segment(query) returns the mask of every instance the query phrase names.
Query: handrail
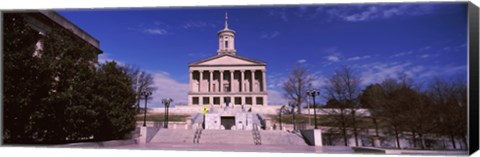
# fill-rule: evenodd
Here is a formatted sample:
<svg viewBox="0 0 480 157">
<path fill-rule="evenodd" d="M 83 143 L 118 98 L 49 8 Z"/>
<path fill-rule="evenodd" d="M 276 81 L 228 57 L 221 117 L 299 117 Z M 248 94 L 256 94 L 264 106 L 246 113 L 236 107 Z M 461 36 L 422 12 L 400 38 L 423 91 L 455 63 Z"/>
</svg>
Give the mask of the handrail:
<svg viewBox="0 0 480 157">
<path fill-rule="evenodd" d="M 252 131 L 253 138 L 255 146 L 256 145 L 261 145 L 261 139 L 260 132 L 259 132 L 257 124 L 254 123 L 252 126 L 253 126 Z"/>
<path fill-rule="evenodd" d="M 198 129 L 195 131 L 194 140 L 193 138 L 193 143 L 199 143 L 199 138 L 200 140 L 201 134 L 203 129 Z"/>
</svg>

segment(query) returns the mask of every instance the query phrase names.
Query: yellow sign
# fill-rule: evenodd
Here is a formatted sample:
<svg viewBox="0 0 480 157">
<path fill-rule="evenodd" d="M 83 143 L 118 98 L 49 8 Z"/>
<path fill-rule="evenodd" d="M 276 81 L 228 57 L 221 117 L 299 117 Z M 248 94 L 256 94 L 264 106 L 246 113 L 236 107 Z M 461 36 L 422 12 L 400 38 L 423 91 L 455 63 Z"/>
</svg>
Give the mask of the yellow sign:
<svg viewBox="0 0 480 157">
<path fill-rule="evenodd" d="M 208 109 L 207 107 L 203 107 L 203 111 L 202 114 L 205 115 L 207 113 Z"/>
</svg>

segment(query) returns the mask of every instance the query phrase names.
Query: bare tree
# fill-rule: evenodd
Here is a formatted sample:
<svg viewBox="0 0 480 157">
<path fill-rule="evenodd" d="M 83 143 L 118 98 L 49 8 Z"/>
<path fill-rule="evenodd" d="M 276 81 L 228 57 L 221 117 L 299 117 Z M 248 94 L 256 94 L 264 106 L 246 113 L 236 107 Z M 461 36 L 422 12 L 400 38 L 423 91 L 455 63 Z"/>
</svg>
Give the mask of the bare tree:
<svg viewBox="0 0 480 157">
<path fill-rule="evenodd" d="M 467 145 L 466 139 L 467 125 L 467 98 L 466 94 L 467 92 L 466 85 L 464 81 L 458 80 L 450 82 L 437 78 L 429 85 L 427 93 L 432 99 L 434 105 L 436 109 L 437 117 L 435 122 L 440 126 L 441 133 L 449 136 L 452 145 L 455 150 L 457 147 L 455 143 L 455 137 L 460 137 L 465 145 Z"/>
<path fill-rule="evenodd" d="M 374 84 L 367 86 L 362 92 L 362 93 L 359 99 L 363 108 L 366 108 L 370 110 L 373 110 L 373 108 L 376 104 L 380 104 L 385 102 L 384 92 L 380 84 Z M 375 133 L 376 137 L 379 137 L 379 127 L 377 122 L 378 118 L 379 117 L 372 113 L 371 115 L 373 123 L 375 127 Z"/>
<path fill-rule="evenodd" d="M 154 92 L 157 88 L 153 86 L 154 84 L 154 80 L 153 76 L 149 73 L 143 71 L 139 68 L 135 66 L 129 65 L 125 65 L 123 68 L 131 79 L 132 83 L 132 87 L 137 95 L 137 102 L 136 107 L 138 111 L 140 108 L 140 100 L 143 99 L 139 94 L 143 91 L 147 91 Z M 151 99 L 151 98 L 152 97 L 148 98 Z"/>
<path fill-rule="evenodd" d="M 306 92 L 307 89 L 311 87 L 311 83 L 313 82 L 313 78 L 308 72 L 305 67 L 301 66 L 298 66 L 294 67 L 290 75 L 287 79 L 283 84 L 284 95 L 288 100 L 293 101 L 294 101 L 297 106 L 297 113 L 301 115 L 301 104 L 305 101 L 307 97 Z"/>
<path fill-rule="evenodd" d="M 359 85 L 360 83 L 360 78 L 354 70 L 347 66 L 343 66 L 342 68 L 336 70 L 334 75 L 330 78 L 325 88 L 326 92 L 324 97 L 328 100 L 336 101 L 336 108 L 328 110 L 326 110 L 329 115 L 334 115 L 334 119 L 341 131 L 344 141 L 345 146 L 349 145 L 348 144 L 347 135 L 347 128 L 352 128 L 355 140 L 355 145 L 358 146 L 358 137 L 357 122 L 356 118 L 358 115 L 356 111 L 360 108 L 360 104 L 358 98 L 360 91 Z"/>
<path fill-rule="evenodd" d="M 436 126 L 432 124 L 435 114 L 434 109 L 431 102 L 431 99 L 426 95 L 420 91 L 407 87 L 403 87 L 397 91 L 398 94 L 394 100 L 400 105 L 401 105 L 403 110 L 400 116 L 404 121 L 404 125 L 405 129 L 409 129 L 411 130 L 414 146 L 416 146 L 416 135 L 417 133 L 421 141 L 421 148 L 425 150 L 426 146 L 424 136 L 424 135 L 431 132 Z"/>
<path fill-rule="evenodd" d="M 399 94 L 397 90 L 401 88 L 401 84 L 399 84 L 396 80 L 388 78 L 384 80 L 381 84 L 375 84 L 365 90 L 361 98 L 364 103 L 368 103 L 369 108 L 372 116 L 376 120 L 381 120 L 387 124 L 386 129 L 393 131 L 395 135 L 396 140 L 397 148 L 400 148 L 399 136 L 400 134 L 401 128 L 403 124 L 403 120 L 401 114 L 403 110 L 401 106 L 401 103 L 396 101 Z"/>
</svg>

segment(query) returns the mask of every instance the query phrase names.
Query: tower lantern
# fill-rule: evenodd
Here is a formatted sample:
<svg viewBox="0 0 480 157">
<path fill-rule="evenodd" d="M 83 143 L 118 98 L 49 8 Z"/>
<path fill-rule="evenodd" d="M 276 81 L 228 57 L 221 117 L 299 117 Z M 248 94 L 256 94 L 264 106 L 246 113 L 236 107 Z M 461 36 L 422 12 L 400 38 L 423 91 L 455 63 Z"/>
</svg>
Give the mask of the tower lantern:
<svg viewBox="0 0 480 157">
<path fill-rule="evenodd" d="M 219 47 L 217 51 L 217 55 L 236 55 L 235 42 L 235 36 L 236 32 L 234 30 L 230 30 L 228 27 L 228 15 L 229 14 L 225 13 L 225 28 L 219 31 L 218 33 L 219 43 Z"/>
</svg>

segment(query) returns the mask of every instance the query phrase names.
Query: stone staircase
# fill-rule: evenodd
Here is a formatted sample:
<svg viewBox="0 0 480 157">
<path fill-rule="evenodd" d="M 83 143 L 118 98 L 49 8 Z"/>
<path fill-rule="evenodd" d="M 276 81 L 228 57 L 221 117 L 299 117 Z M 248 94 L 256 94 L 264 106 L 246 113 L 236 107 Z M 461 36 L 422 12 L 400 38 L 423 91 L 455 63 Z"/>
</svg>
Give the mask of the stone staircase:
<svg viewBox="0 0 480 157">
<path fill-rule="evenodd" d="M 193 143 L 194 138 L 196 129 L 187 130 L 177 129 L 160 129 L 150 142 L 151 143 Z"/>
<path fill-rule="evenodd" d="M 249 144 L 253 145 L 254 143 L 253 137 L 252 135 L 252 131 L 240 130 L 203 130 L 200 137 L 199 142 L 201 144 Z"/>
<path fill-rule="evenodd" d="M 285 131 L 276 131 L 260 130 L 260 134 L 262 141 L 261 141 L 263 145 L 300 145 L 307 146 L 307 145 L 303 138 L 300 136 L 296 134 L 287 132 Z"/>
</svg>

